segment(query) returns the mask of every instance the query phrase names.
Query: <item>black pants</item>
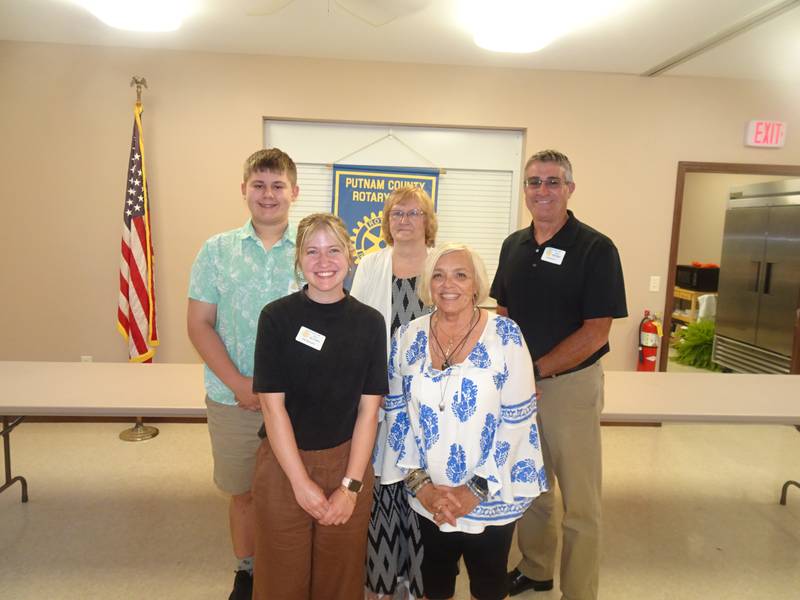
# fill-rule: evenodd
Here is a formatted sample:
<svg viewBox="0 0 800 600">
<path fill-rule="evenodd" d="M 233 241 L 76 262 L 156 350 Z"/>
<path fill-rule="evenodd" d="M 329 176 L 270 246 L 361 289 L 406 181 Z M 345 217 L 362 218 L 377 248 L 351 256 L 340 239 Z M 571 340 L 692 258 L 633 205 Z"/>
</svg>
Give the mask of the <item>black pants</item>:
<svg viewBox="0 0 800 600">
<path fill-rule="evenodd" d="M 455 590 L 455 583 L 458 572 L 458 562 L 462 555 L 469 577 L 471 595 L 478 600 L 501 600 L 508 595 L 507 564 L 515 523 L 496 526 L 488 526 L 479 534 L 456 532 L 443 533 L 430 519 L 420 516 L 420 523 L 424 552 L 422 567 L 423 584 L 426 596 L 429 600 L 439 600 L 453 597 Z"/>
</svg>

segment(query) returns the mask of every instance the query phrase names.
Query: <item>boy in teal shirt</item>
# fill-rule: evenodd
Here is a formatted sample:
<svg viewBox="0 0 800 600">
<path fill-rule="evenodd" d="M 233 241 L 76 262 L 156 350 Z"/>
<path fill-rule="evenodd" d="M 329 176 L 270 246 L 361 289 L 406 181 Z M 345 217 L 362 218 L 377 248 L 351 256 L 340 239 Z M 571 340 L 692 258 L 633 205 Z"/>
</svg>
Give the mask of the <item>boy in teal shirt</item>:
<svg viewBox="0 0 800 600">
<path fill-rule="evenodd" d="M 215 235 L 205 242 L 193 264 L 190 281 L 187 320 L 189 337 L 205 363 L 205 381 L 208 422 L 214 461 L 214 479 L 217 486 L 230 496 L 229 517 L 233 549 L 239 563 L 230 600 L 251 599 L 252 571 L 255 526 L 250 491 L 257 450 L 260 443 L 257 433 L 263 421 L 258 397 L 252 390 L 253 358 L 257 326 L 261 309 L 270 302 L 297 290 L 294 266 L 295 235 L 288 225 L 289 210 L 299 193 L 296 167 L 290 156 L 275 148 L 257 151 L 245 161 L 241 192 L 252 216 L 243 227 Z"/>
</svg>

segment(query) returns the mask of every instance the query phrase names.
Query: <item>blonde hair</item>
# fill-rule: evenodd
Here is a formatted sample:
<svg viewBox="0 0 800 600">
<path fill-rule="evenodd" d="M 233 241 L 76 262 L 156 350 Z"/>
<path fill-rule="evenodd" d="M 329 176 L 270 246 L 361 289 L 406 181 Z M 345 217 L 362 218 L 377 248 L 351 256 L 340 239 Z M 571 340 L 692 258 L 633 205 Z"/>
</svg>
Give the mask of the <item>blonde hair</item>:
<svg viewBox="0 0 800 600">
<path fill-rule="evenodd" d="M 350 237 L 347 232 L 345 225 L 341 218 L 330 213 L 313 213 L 303 218 L 299 223 L 297 228 L 295 260 L 294 264 L 296 273 L 301 273 L 300 262 L 307 241 L 318 231 L 326 227 L 345 251 L 348 258 L 348 264 L 352 267 L 354 264 L 354 253 L 352 243 Z"/>
<path fill-rule="evenodd" d="M 421 301 L 428 306 L 433 306 L 433 301 L 430 285 L 436 265 L 441 258 L 448 254 L 461 251 L 466 253 L 470 260 L 474 273 L 474 278 L 476 287 L 474 301 L 476 305 L 483 303 L 488 298 L 489 290 L 489 281 L 485 266 L 481 257 L 466 244 L 458 243 L 448 243 L 433 250 L 427 256 L 419 283 L 418 294 Z"/>
<path fill-rule="evenodd" d="M 390 231 L 389 214 L 396 204 L 409 200 L 416 200 L 424 214 L 425 220 L 425 243 L 427 247 L 434 247 L 436 235 L 438 228 L 438 224 L 436 215 L 434 211 L 433 201 L 424 189 L 416 186 L 409 185 L 405 185 L 395 189 L 389 196 L 385 202 L 383 209 L 383 216 L 381 230 L 383 239 L 391 246 L 395 243 Z"/>
</svg>

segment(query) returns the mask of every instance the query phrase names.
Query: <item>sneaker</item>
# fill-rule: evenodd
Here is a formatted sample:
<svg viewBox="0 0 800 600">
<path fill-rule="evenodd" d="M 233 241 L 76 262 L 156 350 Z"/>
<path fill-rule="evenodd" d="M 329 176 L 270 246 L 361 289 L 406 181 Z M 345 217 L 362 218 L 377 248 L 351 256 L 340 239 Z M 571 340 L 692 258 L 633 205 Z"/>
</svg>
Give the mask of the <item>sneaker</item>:
<svg viewBox="0 0 800 600">
<path fill-rule="evenodd" d="M 233 589 L 228 600 L 251 600 L 253 587 L 253 578 L 251 573 L 243 570 L 236 571 Z"/>
</svg>

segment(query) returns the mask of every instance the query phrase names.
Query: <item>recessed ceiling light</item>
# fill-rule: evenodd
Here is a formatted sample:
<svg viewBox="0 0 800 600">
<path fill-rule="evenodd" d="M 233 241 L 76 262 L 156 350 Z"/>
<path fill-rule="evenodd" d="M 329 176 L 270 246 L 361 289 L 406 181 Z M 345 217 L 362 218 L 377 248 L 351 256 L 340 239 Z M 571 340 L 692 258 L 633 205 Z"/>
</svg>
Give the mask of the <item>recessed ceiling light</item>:
<svg viewBox="0 0 800 600">
<path fill-rule="evenodd" d="M 112 27 L 125 30 L 148 32 L 164 32 L 177 30 L 181 25 L 184 18 L 190 14 L 194 4 L 193 0 L 132 0 L 128 1 L 112 0 L 73 0 L 78 4 L 83 7 L 104 23 Z"/>
<path fill-rule="evenodd" d="M 627 0 L 495 0 L 491 2 L 480 0 L 459 0 L 459 17 L 464 26 L 473 34 L 474 41 L 479 47 L 496 52 L 527 53 L 538 51 L 568 32 L 607 16 L 620 8 Z"/>
</svg>

